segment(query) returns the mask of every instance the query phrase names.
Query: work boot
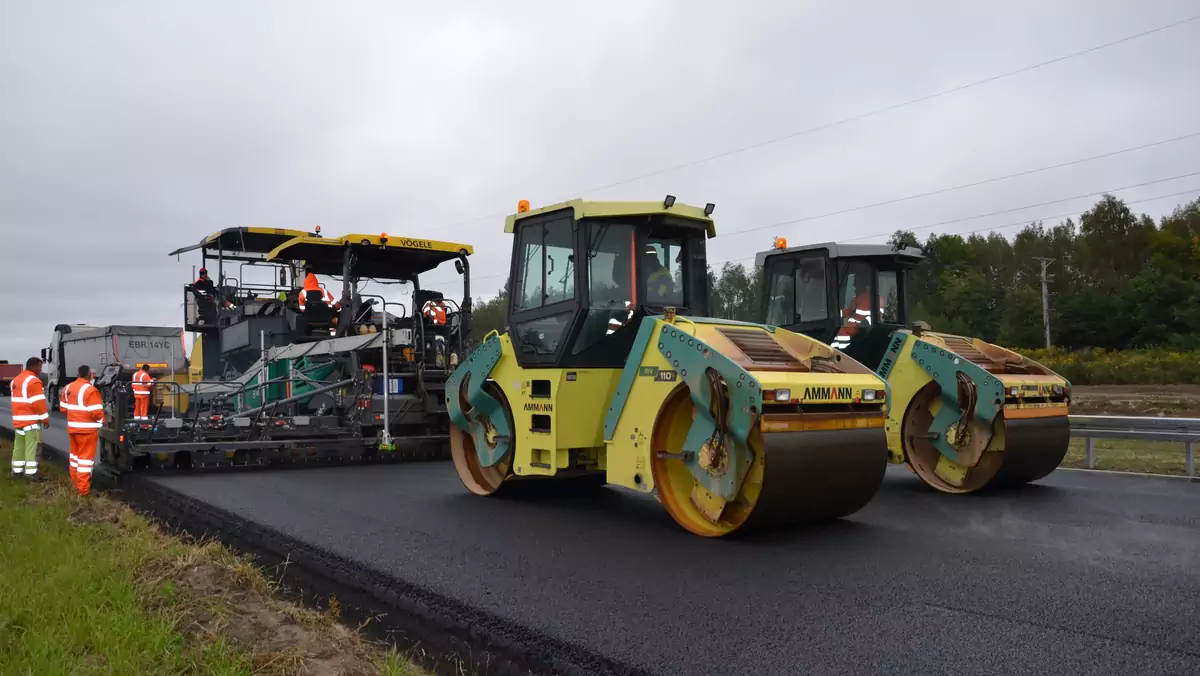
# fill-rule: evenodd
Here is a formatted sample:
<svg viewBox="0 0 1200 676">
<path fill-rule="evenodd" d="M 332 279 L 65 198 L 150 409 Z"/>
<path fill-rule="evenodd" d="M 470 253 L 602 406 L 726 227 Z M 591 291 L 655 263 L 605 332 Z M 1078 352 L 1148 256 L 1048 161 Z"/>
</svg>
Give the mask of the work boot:
<svg viewBox="0 0 1200 676">
<path fill-rule="evenodd" d="M 45 475 L 41 474 L 35 474 L 31 475 L 25 475 L 25 480 L 30 482 L 37 483 L 45 483 L 49 481 L 49 480 Z"/>
</svg>

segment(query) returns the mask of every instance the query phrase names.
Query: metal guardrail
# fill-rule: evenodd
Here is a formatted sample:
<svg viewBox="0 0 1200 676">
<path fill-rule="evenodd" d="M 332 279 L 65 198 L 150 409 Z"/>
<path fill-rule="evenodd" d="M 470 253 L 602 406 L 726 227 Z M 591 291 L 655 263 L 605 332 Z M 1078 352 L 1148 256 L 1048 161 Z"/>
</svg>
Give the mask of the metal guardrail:
<svg viewBox="0 0 1200 676">
<path fill-rule="evenodd" d="M 1069 415 L 1070 429 L 1073 438 L 1084 438 L 1086 442 L 1086 463 L 1088 468 L 1094 468 L 1095 456 L 1095 438 L 1130 439 L 1163 442 L 1176 442 L 1184 445 L 1187 476 L 1196 476 L 1196 447 L 1200 440 L 1200 418 L 1176 418 L 1139 416 Z"/>
</svg>

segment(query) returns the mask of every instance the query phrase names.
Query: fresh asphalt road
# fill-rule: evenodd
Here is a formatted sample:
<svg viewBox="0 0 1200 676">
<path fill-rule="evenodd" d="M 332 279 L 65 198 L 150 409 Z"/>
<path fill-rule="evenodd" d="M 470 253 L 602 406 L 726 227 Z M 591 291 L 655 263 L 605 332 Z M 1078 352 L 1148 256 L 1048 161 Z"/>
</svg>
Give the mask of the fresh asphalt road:
<svg viewBox="0 0 1200 676">
<path fill-rule="evenodd" d="M 170 488 L 461 602 L 590 650 L 661 674 L 907 673 L 912 674 L 1200 674 L 1200 483 L 1061 470 L 1034 485 L 996 496 L 949 496 L 930 492 L 904 469 L 892 468 L 875 499 L 859 513 L 836 523 L 751 538 L 711 541 L 682 532 L 654 500 L 609 488 L 532 499 L 485 499 L 466 494 L 449 462 L 156 478 Z M 51 446 L 64 443 L 61 421 L 46 437 Z M 0 410 L 0 424 L 9 424 L 7 410 Z"/>
</svg>

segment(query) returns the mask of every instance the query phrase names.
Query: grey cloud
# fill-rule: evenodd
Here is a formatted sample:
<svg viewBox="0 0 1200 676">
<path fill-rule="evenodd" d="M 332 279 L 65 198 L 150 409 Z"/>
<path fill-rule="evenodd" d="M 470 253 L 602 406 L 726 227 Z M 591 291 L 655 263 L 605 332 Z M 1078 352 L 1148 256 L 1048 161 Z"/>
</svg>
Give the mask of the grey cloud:
<svg viewBox="0 0 1200 676">
<path fill-rule="evenodd" d="M 477 295 L 500 287 L 509 249 L 501 219 L 522 197 L 541 205 L 591 188 L 872 110 L 1144 30 L 1195 13 L 1195 4 L 1183 0 L 1137 5 L 1115 2 L 1011 3 L 1002 7 L 972 3 L 624 2 L 594 3 L 302 3 L 7 3 L 0 11 L 0 157 L 0 281 L 0 356 L 16 360 L 42 346 L 55 322 L 176 324 L 195 256 L 177 262 L 165 253 L 217 229 L 237 225 L 324 228 L 328 233 L 389 231 L 474 244 Z M 719 231 L 730 232 L 963 183 L 1194 131 L 1199 109 L 1192 65 L 1200 61 L 1199 23 L 846 125 L 594 192 L 588 198 L 656 199 L 669 192 L 688 202 L 716 202 Z M 713 240 L 712 261 L 750 257 L 779 233 L 793 242 L 859 237 L 1195 171 L 1198 139 L 1013 181 Z M 1086 200 L 937 228 L 960 232 L 1088 207 Z M 1132 200 L 1200 186 L 1193 178 L 1122 193 Z M 1170 210 L 1181 198 L 1134 206 L 1155 216 Z M 430 277 L 455 293 L 457 277 L 448 269 Z"/>
</svg>

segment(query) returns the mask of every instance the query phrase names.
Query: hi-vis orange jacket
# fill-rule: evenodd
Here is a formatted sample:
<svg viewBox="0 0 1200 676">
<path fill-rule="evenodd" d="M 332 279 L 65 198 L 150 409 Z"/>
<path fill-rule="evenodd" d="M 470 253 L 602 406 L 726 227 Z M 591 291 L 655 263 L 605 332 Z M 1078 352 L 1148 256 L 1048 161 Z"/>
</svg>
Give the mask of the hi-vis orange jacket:
<svg viewBox="0 0 1200 676">
<path fill-rule="evenodd" d="M 321 291 L 323 300 L 327 306 L 338 310 L 340 305 L 335 299 L 332 293 L 327 289 L 320 287 L 314 290 Z M 306 298 L 308 289 L 304 289 L 299 295 L 298 302 L 298 306 L 301 312 L 305 311 L 307 300 Z"/>
<path fill-rule="evenodd" d="M 427 317 L 431 319 L 434 324 L 441 325 L 446 323 L 447 319 L 448 309 L 445 303 L 439 300 L 427 301 L 423 308 L 423 314 Z"/>
<path fill-rule="evenodd" d="M 63 390 L 60 408 L 66 412 L 68 434 L 95 434 L 102 426 L 105 419 L 102 400 L 100 393 L 91 383 L 84 379 L 78 378 Z"/>
<path fill-rule="evenodd" d="M 42 383 L 39 377 L 30 371 L 24 369 L 11 383 L 11 400 L 14 429 L 23 429 L 43 424 L 49 420 L 47 404 Z"/>
<path fill-rule="evenodd" d="M 134 375 L 132 379 L 132 390 L 135 397 L 146 397 L 151 395 L 151 390 L 154 380 L 145 370 L 139 369 Z"/>
</svg>

